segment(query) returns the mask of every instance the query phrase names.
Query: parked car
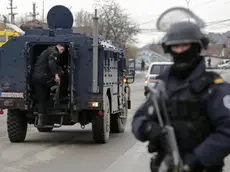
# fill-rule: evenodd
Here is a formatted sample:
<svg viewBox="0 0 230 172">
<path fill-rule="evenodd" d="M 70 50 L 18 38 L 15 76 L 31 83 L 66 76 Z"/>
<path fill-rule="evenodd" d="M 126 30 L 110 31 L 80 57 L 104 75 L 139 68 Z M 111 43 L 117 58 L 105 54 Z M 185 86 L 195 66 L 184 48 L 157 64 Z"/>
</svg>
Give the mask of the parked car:
<svg viewBox="0 0 230 172">
<path fill-rule="evenodd" d="M 144 84 L 145 82 L 144 89 L 144 95 L 146 96 L 149 90 L 148 89 L 148 88 L 147 84 L 151 85 L 155 86 L 154 85 L 156 82 L 156 77 L 163 72 L 166 68 L 170 67 L 173 63 L 174 62 L 154 62 L 152 63 L 151 63 L 148 69 L 145 79 Z"/>
<path fill-rule="evenodd" d="M 220 64 L 219 64 L 216 66 L 220 69 L 230 69 L 230 61 L 227 61 L 227 62 Z"/>
</svg>

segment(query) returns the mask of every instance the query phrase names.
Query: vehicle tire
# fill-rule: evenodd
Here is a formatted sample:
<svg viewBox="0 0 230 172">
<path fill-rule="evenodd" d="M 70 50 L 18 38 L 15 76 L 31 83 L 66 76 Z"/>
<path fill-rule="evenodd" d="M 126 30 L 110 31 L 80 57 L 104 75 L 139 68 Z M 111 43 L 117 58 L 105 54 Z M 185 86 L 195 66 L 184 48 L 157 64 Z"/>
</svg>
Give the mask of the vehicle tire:
<svg viewBox="0 0 230 172">
<path fill-rule="evenodd" d="M 123 133 L 125 130 L 127 121 L 128 111 L 128 105 L 126 97 L 124 99 L 125 104 L 123 104 L 123 112 L 111 115 L 111 119 L 110 122 L 111 124 L 110 129 L 112 133 Z M 122 115 L 125 118 L 121 118 Z"/>
<path fill-rule="evenodd" d="M 100 116 L 96 114 L 93 114 L 92 123 L 92 125 L 93 139 L 95 143 L 107 143 L 109 139 L 110 133 L 110 102 L 108 96 L 106 96 L 104 100 L 104 111 L 103 115 Z"/>
<path fill-rule="evenodd" d="M 36 129 L 40 132 L 50 132 L 54 129 L 52 128 L 38 128 Z"/>
<path fill-rule="evenodd" d="M 11 142 L 24 142 L 24 141 L 26 137 L 27 132 L 27 128 L 28 124 L 27 123 L 26 114 L 24 114 L 24 112 L 17 110 L 8 110 L 7 119 L 7 125 L 8 137 Z"/>
</svg>

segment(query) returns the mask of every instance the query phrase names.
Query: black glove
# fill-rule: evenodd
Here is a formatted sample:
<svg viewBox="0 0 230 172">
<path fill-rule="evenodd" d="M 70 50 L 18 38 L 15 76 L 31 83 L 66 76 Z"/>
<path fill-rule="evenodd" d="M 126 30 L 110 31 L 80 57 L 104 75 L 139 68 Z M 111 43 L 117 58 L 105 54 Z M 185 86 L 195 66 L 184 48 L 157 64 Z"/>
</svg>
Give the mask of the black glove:
<svg viewBox="0 0 230 172">
<path fill-rule="evenodd" d="M 158 172 L 160 165 L 165 156 L 165 154 L 161 153 L 163 154 L 160 153 L 158 154 L 154 157 L 153 156 L 150 160 L 150 166 L 151 172 Z"/>
<path fill-rule="evenodd" d="M 162 150 L 163 148 L 163 143 L 162 139 L 163 141 L 163 136 L 162 129 L 157 123 L 153 122 L 152 122 L 147 125 L 149 125 L 148 127 L 150 128 L 148 132 L 148 138 L 149 142 L 148 147 L 148 151 L 149 153 L 158 152 Z"/>
<path fill-rule="evenodd" d="M 196 155 L 192 153 L 189 153 L 185 155 L 184 160 L 184 171 L 187 172 L 202 172 L 204 168 L 203 164 L 202 166 L 199 160 L 196 156 Z"/>
</svg>

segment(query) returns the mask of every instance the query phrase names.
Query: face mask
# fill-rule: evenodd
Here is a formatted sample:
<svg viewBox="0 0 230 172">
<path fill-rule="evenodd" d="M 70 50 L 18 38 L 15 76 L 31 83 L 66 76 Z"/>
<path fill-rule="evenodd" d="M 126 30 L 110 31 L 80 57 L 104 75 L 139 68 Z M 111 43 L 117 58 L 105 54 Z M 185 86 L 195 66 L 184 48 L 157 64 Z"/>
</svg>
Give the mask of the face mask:
<svg viewBox="0 0 230 172">
<path fill-rule="evenodd" d="M 172 67 L 172 71 L 176 76 L 184 78 L 185 77 L 190 73 L 191 73 L 193 69 L 197 66 L 202 59 L 200 55 L 199 57 L 200 51 L 200 47 L 196 45 L 192 45 L 189 49 L 181 53 L 177 53 L 172 51 L 170 51 L 170 53 L 173 58 L 174 63 Z"/>
</svg>

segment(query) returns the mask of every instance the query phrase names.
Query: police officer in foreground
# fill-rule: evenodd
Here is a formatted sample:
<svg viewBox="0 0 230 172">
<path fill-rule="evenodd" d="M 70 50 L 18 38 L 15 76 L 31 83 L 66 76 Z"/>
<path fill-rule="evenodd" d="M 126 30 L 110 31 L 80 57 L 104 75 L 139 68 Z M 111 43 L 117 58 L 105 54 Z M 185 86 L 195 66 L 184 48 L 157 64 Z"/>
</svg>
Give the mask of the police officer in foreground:
<svg viewBox="0 0 230 172">
<path fill-rule="evenodd" d="M 51 85 L 54 79 L 56 83 L 60 83 L 60 77 L 58 73 L 58 67 L 57 63 L 59 55 L 63 53 L 65 46 L 61 44 L 57 44 L 56 46 L 50 47 L 43 51 L 40 56 L 39 55 L 35 63 L 34 72 L 32 76 L 33 84 L 35 89 L 37 101 L 38 113 L 38 121 L 37 125 L 39 126 L 43 126 L 47 120 L 45 120 L 46 110 L 47 100 L 49 97 L 49 93 Z"/>
<path fill-rule="evenodd" d="M 180 153 L 185 165 L 189 168 L 191 172 L 202 172 L 206 169 L 206 172 L 221 172 L 224 165 L 223 159 L 230 153 L 230 84 L 225 82 L 217 73 L 205 71 L 205 59 L 200 54 L 201 50 L 207 48 L 209 41 L 203 34 L 198 26 L 190 22 L 180 22 L 172 25 L 169 29 L 162 44 L 164 51 L 172 56 L 174 64 L 170 67 L 162 74 L 157 77 L 165 82 L 169 99 L 167 103 L 167 107 L 171 121 L 175 131 L 178 143 Z M 149 141 L 149 152 L 157 152 L 158 154 L 151 167 L 152 171 L 156 170 L 164 156 L 164 143 L 162 140 L 161 128 L 153 117 L 148 115 L 148 107 L 154 103 L 148 98 L 144 104 L 138 109 L 134 116 L 132 123 L 132 131 L 135 137 L 142 142 Z"/>
</svg>

